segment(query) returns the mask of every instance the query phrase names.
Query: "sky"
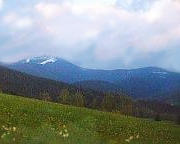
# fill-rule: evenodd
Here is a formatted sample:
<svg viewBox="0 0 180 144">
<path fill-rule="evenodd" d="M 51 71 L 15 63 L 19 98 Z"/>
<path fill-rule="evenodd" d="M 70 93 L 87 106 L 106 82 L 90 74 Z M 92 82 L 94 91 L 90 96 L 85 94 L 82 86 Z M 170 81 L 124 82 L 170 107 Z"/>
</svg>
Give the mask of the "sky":
<svg viewBox="0 0 180 144">
<path fill-rule="evenodd" d="M 180 0 L 0 0 L 0 61 L 5 62 L 15 62 L 22 59 L 35 56 L 47 55 L 52 56 L 57 56 L 65 59 L 83 67 L 91 68 L 106 69 L 133 68 L 153 66 L 165 68 L 171 70 L 180 72 Z"/>
</svg>

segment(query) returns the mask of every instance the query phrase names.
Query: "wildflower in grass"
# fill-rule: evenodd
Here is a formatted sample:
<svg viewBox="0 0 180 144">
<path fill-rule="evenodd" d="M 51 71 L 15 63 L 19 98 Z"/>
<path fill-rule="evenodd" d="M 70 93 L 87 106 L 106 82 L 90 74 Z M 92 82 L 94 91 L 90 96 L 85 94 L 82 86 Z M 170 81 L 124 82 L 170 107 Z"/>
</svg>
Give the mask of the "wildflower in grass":
<svg viewBox="0 0 180 144">
<path fill-rule="evenodd" d="M 61 126 L 61 129 L 58 134 L 64 138 L 70 137 L 69 136 L 69 134 L 67 129 L 65 125 L 64 124 L 62 128 Z"/>
<path fill-rule="evenodd" d="M 132 140 L 133 138 L 133 136 L 130 136 L 129 139 Z"/>
<path fill-rule="evenodd" d="M 3 136 L 2 134 L 1 137 L 2 139 L 6 137 L 8 135 L 10 135 L 16 132 L 17 128 L 15 127 L 7 127 L 3 125 L 2 128 L 2 129 L 4 132 Z"/>
<path fill-rule="evenodd" d="M 133 138 L 135 137 L 131 136 L 129 138 L 124 141 L 129 142 L 132 140 L 133 140 Z"/>
<path fill-rule="evenodd" d="M 139 134 L 135 137 L 138 139 L 139 139 Z"/>
<path fill-rule="evenodd" d="M 3 129 L 7 131 L 9 130 L 7 127 L 3 126 Z"/>
<path fill-rule="evenodd" d="M 68 134 L 63 134 L 63 137 L 66 138 L 70 135 L 67 133 Z"/>
<path fill-rule="evenodd" d="M 69 134 L 67 132 L 66 137 L 69 137 Z"/>
<path fill-rule="evenodd" d="M 52 131 L 55 131 L 55 128 L 51 128 Z"/>
<path fill-rule="evenodd" d="M 12 128 L 14 132 L 16 131 L 16 127 L 14 127 Z"/>
<path fill-rule="evenodd" d="M 2 140 L 6 135 L 6 134 L 5 132 L 3 135 L 1 135 Z"/>
<path fill-rule="evenodd" d="M 61 135 L 65 138 L 65 134 Z"/>
<path fill-rule="evenodd" d="M 61 131 L 58 133 L 61 135 L 64 133 Z"/>
<path fill-rule="evenodd" d="M 127 142 L 130 142 L 130 140 L 128 139 L 124 140 Z"/>
<path fill-rule="evenodd" d="M 13 138 L 13 141 L 15 141 L 15 138 Z"/>
</svg>

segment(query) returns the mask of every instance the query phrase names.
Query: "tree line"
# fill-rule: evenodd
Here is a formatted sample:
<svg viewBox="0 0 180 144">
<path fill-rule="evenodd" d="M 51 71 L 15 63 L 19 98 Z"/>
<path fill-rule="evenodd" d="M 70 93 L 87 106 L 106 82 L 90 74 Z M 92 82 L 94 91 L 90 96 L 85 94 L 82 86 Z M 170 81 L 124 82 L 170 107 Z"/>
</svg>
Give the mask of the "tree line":
<svg viewBox="0 0 180 144">
<path fill-rule="evenodd" d="M 67 105 L 70 105 L 80 107 L 86 107 L 103 111 L 118 113 L 128 116 L 133 116 L 143 118 L 152 118 L 157 121 L 164 120 L 173 120 L 177 122 L 179 125 L 180 121 L 179 109 L 169 105 L 170 104 L 166 104 L 156 101 L 134 100 L 130 97 L 124 95 L 112 93 L 109 92 L 104 94 L 104 95 L 100 102 L 98 99 L 94 98 L 89 102 L 86 101 L 86 98 L 83 92 L 77 90 L 75 94 L 72 94 L 67 88 L 63 89 L 62 89 L 58 97 L 56 102 Z M 42 99 L 46 101 L 53 101 L 48 93 L 41 93 Z M 175 114 L 174 115 L 174 116 L 171 115 Z"/>
</svg>

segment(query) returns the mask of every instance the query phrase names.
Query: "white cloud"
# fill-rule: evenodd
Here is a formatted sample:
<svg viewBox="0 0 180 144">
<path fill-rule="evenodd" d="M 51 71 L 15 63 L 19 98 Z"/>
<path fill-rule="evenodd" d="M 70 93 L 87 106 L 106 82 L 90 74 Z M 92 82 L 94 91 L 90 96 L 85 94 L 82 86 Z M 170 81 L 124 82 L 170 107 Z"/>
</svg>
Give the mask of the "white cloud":
<svg viewBox="0 0 180 144">
<path fill-rule="evenodd" d="M 156 53 L 162 52 L 164 51 L 173 49 L 173 46 L 175 43 L 180 45 L 179 38 L 180 40 L 180 35 L 179 31 L 180 27 L 180 15 L 179 17 L 180 9 L 180 5 L 174 1 L 165 0 L 161 0 L 153 4 L 149 10 L 142 13 L 136 12 L 123 12 L 123 10 L 118 10 L 120 16 L 116 15 L 116 23 L 119 23 L 113 29 L 109 30 L 106 34 L 102 34 L 102 38 L 97 42 L 97 48 L 95 52 L 97 58 L 106 61 L 120 58 L 125 63 L 133 63 L 137 58 L 137 54 L 139 58 Z M 108 52 L 103 54 L 102 51 Z"/>
<path fill-rule="evenodd" d="M 15 21 L 16 21 L 17 17 L 18 16 L 14 13 L 10 13 L 6 14 L 3 18 L 4 23 L 9 24 Z"/>
<path fill-rule="evenodd" d="M 116 0 L 72 0 L 73 4 L 82 5 L 92 5 L 90 6 L 97 5 L 101 5 L 105 6 L 114 5 L 116 2 Z"/>
<path fill-rule="evenodd" d="M 118 6 L 131 11 L 147 11 L 151 6 L 154 2 L 155 2 L 159 0 L 117 0 L 116 2 L 117 6 Z"/>
<path fill-rule="evenodd" d="M 3 6 L 3 0 L 0 0 L 0 11 Z"/>
<path fill-rule="evenodd" d="M 34 41 L 45 41 L 49 44 L 47 48 L 38 47 L 42 52 L 45 48 L 48 54 L 51 51 L 55 51 L 57 55 L 73 57 L 86 51 L 93 45 L 93 48 L 91 53 L 92 57 L 98 61 L 107 61 L 120 60 L 125 65 L 133 65 L 133 62 L 139 59 L 143 60 L 148 56 L 149 56 L 166 51 L 170 51 L 180 45 L 179 38 L 180 40 L 180 3 L 176 0 L 153 0 L 153 2 L 140 0 L 135 2 L 131 0 L 127 0 L 127 2 L 122 1 L 117 4 L 116 0 L 73 0 L 68 0 L 61 2 L 54 0 L 50 2 L 40 0 L 31 6 L 28 13 L 24 14 L 17 11 L 13 13 L 8 13 L 3 17 L 3 21 L 7 27 L 10 26 L 17 30 L 17 35 L 21 34 L 25 31 L 29 29 L 38 33 L 36 38 L 31 37 L 31 42 L 24 41 L 24 45 L 34 44 Z M 132 7 L 138 8 L 142 5 L 143 11 L 134 11 Z M 20 29 L 22 33 L 19 32 Z M 130 10 L 131 7 L 133 10 Z"/>
<path fill-rule="evenodd" d="M 47 33 L 49 36 L 53 38 L 53 42 L 56 44 L 64 45 L 72 47 L 77 44 L 87 40 L 96 38 L 96 37 L 101 29 L 99 24 L 95 23 L 94 19 L 93 21 L 91 17 L 91 16 L 86 16 L 86 14 L 88 15 L 89 11 L 84 10 L 85 7 L 66 2 L 61 4 L 45 3 L 36 4 L 35 9 L 39 14 L 37 18 L 38 20 L 39 26 L 43 32 L 43 33 Z M 79 15 L 76 15 L 78 10 L 83 12 Z"/>
<path fill-rule="evenodd" d="M 4 24 L 9 26 L 13 28 L 18 30 L 19 29 L 25 29 L 31 27 L 33 23 L 32 19 L 28 17 L 24 16 L 20 16 L 17 14 L 13 12 L 11 12 L 9 13 L 4 16 L 3 16 L 2 20 L 3 19 Z"/>
<path fill-rule="evenodd" d="M 43 14 L 41 15 L 48 19 L 53 18 L 59 16 L 59 15 L 61 12 L 61 5 L 54 3 L 42 3 L 44 2 L 37 4 L 35 7 L 36 10 L 41 14 Z"/>
</svg>

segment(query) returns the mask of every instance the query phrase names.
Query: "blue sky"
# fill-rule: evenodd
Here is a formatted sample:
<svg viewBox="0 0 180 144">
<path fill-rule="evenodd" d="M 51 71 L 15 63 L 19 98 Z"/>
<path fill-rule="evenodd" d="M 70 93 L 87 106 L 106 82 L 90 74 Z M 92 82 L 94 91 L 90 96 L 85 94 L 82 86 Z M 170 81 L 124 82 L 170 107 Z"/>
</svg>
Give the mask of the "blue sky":
<svg viewBox="0 0 180 144">
<path fill-rule="evenodd" d="M 84 67 L 108 69 L 125 68 L 131 68 L 151 66 L 156 66 L 165 68 L 176 71 L 180 71 L 180 14 L 180 4 L 179 0 L 95 0 L 12 0 L 0 0 L 0 61 L 7 62 L 14 62 L 24 58 L 35 56 L 46 55 L 58 56 Z"/>
</svg>

